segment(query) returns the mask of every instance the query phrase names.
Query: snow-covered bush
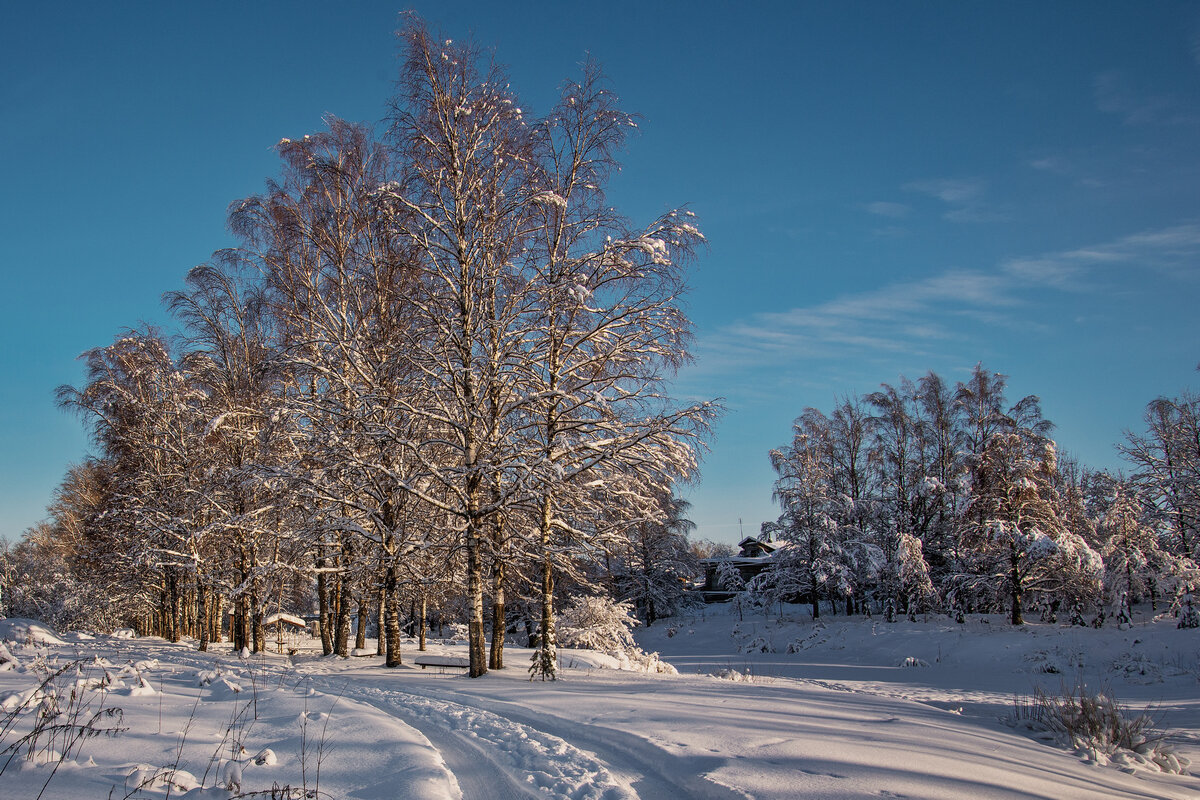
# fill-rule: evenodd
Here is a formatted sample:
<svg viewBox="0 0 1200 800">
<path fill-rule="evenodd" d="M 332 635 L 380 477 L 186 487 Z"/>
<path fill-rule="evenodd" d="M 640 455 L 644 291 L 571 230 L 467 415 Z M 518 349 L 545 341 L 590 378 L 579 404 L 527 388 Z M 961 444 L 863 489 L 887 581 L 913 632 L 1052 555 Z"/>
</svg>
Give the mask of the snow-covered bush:
<svg viewBox="0 0 1200 800">
<path fill-rule="evenodd" d="M 929 663 L 922 659 L 910 656 L 898 662 L 897 666 L 905 668 L 916 667 L 928 667 Z"/>
<path fill-rule="evenodd" d="M 595 650 L 608 653 L 624 652 L 636 646 L 631 631 L 638 623 L 631 604 L 613 601 L 604 597 L 583 596 L 573 601 L 556 619 L 556 629 L 561 646 Z"/>
<path fill-rule="evenodd" d="M 673 665 L 661 660 L 657 652 L 646 653 L 637 647 L 616 656 L 621 669 L 652 673 L 676 675 L 678 671 Z"/>
<path fill-rule="evenodd" d="M 1120 599 L 1119 608 L 1117 615 L 1117 626 L 1119 630 L 1127 630 L 1132 627 L 1132 615 L 1127 594 L 1123 592 Z"/>
<path fill-rule="evenodd" d="M 671 674 L 677 674 L 674 667 L 660 660 L 657 653 L 646 653 L 636 646 L 631 631 L 638 623 L 630 603 L 616 602 L 608 598 L 584 596 L 576 599 L 556 617 L 557 640 L 562 646 L 603 652 L 615 658 L 621 669 Z"/>
<path fill-rule="evenodd" d="M 12 654 L 4 643 L 0 640 L 0 671 L 14 670 L 19 669 L 21 665 L 17 658 Z"/>
<path fill-rule="evenodd" d="M 1194 606 L 1192 597 L 1188 594 L 1185 605 L 1181 611 L 1177 628 L 1200 628 L 1200 613 Z"/>
<path fill-rule="evenodd" d="M 1081 684 L 1056 696 L 1038 688 L 1032 697 L 1017 698 L 1014 702 L 1013 724 L 1042 735 L 1037 738 L 1052 740 L 1071 749 L 1090 762 L 1128 767 L 1144 766 L 1170 773 L 1186 774 L 1190 761 L 1175 752 L 1173 747 L 1165 742 L 1165 734 L 1155 729 L 1154 719 L 1148 714 L 1131 715 L 1111 696 L 1103 692 L 1093 693 Z"/>
<path fill-rule="evenodd" d="M 825 633 L 826 627 L 824 623 L 815 623 L 811 631 L 806 637 L 795 639 L 786 646 L 786 653 L 793 654 L 801 652 L 815 645 L 824 641 L 826 637 Z"/>
<path fill-rule="evenodd" d="M 1031 663 L 1030 670 L 1031 672 L 1043 674 L 1061 674 L 1065 671 L 1062 661 L 1057 653 L 1051 653 L 1045 650 L 1038 650 L 1026 655 L 1025 660 Z"/>
<path fill-rule="evenodd" d="M 763 637 L 756 637 L 740 647 L 740 652 L 745 653 L 770 653 L 775 652 L 773 646 L 767 638 Z"/>
<path fill-rule="evenodd" d="M 79 629 L 110 630 L 119 622 L 119 614 L 108 594 L 78 580 L 62 554 L 50 548 L 27 541 L 0 555 L 0 615 L 37 619 L 58 630 L 75 630 Z"/>
<path fill-rule="evenodd" d="M 1136 653 L 1125 652 L 1113 661 L 1111 669 L 1128 682 L 1143 685 L 1162 683 L 1162 666 L 1151 661 L 1145 653 Z"/>
</svg>

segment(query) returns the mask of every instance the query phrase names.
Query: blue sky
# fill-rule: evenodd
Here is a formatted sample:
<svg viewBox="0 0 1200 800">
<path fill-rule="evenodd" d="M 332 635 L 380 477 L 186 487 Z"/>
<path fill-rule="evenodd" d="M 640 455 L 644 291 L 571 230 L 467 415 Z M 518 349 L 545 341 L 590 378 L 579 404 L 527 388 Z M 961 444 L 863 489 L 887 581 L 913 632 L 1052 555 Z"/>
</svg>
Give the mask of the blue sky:
<svg viewBox="0 0 1200 800">
<path fill-rule="evenodd" d="M 767 450 L 790 440 L 790 423 L 807 405 L 829 410 L 837 397 L 934 370 L 955 382 L 978 362 L 1010 376 L 1010 396 L 1038 393 L 1061 446 L 1094 467 L 1121 467 L 1114 447 L 1154 397 L 1196 387 L 1200 345 L 1200 6 L 1189 3 L 439 3 L 412 6 L 436 29 L 494 47 L 528 110 L 540 112 L 588 51 L 602 63 L 625 107 L 644 116 L 610 192 L 614 205 L 639 221 L 686 202 L 699 216 L 710 244 L 694 270 L 690 300 L 698 359 L 676 382 L 681 397 L 725 397 L 728 408 L 691 499 L 699 536 L 729 541 L 775 515 Z M 83 377 L 77 355 L 141 321 L 167 324 L 159 299 L 214 250 L 232 244 L 223 224 L 227 204 L 259 190 L 278 168 L 273 143 L 320 129 L 323 113 L 371 123 L 382 118 L 396 68 L 397 6 L 379 3 L 49 3 L 7 3 L 0 11 L 0 275 L 0 535 L 13 540 L 38 519 L 68 464 L 83 457 L 88 443 L 79 421 L 55 408 L 53 389 Z"/>
</svg>

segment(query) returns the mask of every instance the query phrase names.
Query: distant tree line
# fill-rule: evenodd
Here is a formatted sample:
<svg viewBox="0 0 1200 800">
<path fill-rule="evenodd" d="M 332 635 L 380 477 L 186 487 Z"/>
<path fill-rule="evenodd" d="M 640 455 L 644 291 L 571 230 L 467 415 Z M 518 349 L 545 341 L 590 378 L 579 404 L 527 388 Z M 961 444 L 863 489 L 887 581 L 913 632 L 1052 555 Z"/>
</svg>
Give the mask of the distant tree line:
<svg viewBox="0 0 1200 800">
<path fill-rule="evenodd" d="M 968 379 L 953 387 L 932 371 L 915 382 L 905 379 L 865 396 L 841 399 L 829 413 L 808 407 L 795 422 L 791 443 L 769 453 L 777 475 L 774 492 L 783 514 L 762 530 L 784 544 L 773 566 L 744 589 L 762 600 L 803 597 L 818 616 L 822 600 L 833 610 L 894 613 L 1007 611 L 1014 625 L 1023 623 L 1025 608 L 1038 604 L 1048 616 L 1077 615 L 1086 605 L 1089 619 L 1096 604 L 1142 601 L 1175 603 L 1200 580 L 1200 399 L 1190 394 L 1149 403 L 1143 433 L 1129 433 L 1119 448 L 1131 466 L 1128 476 L 1090 470 L 1058 451 L 1035 395 L 1008 402 L 1005 377 L 977 365 Z"/>
<path fill-rule="evenodd" d="M 415 21 L 402 31 L 403 63 L 383 133 L 330 117 L 324 132 L 278 143 L 282 172 L 263 193 L 231 205 L 228 223 L 241 244 L 189 272 L 184 289 L 165 297 L 183 333 L 173 339 L 143 327 L 86 353 L 86 381 L 59 389 L 60 402 L 89 420 L 97 454 L 69 471 L 48 514 L 4 559 L 3 600 L 13 609 L 98 628 L 130 624 L 147 634 L 197 638 L 201 650 L 222 635 L 222 620 L 231 615 L 234 646 L 264 649 L 263 617 L 269 609 L 305 610 L 315 592 L 325 653 L 348 654 L 352 617 L 358 617 L 358 647 L 371 620 L 389 665 L 399 664 L 402 626 L 421 636 L 431 615 L 468 621 L 472 677 L 504 665 L 504 634 L 521 620 L 536 645 L 534 675 L 554 677 L 554 607 L 565 586 L 631 600 L 647 620 L 670 612 L 695 564 L 686 548 L 686 507 L 672 487 L 691 476 L 716 405 L 676 403 L 663 384 L 689 356 L 690 324 L 682 309 L 686 265 L 703 238 L 689 211 L 673 211 L 635 228 L 608 205 L 605 189 L 634 118 L 621 110 L 596 65 L 588 62 L 545 117 L 526 115 L 504 72 L 473 45 L 440 40 Z"/>
</svg>

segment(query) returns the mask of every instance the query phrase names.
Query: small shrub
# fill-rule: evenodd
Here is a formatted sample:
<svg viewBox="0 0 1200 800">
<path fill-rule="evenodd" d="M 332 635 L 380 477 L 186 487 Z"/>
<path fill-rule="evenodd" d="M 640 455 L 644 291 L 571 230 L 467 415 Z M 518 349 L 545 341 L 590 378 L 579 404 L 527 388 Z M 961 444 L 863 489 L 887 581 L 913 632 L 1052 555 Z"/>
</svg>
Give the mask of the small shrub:
<svg viewBox="0 0 1200 800">
<path fill-rule="evenodd" d="M 765 637 L 756 637 L 741 647 L 740 649 L 742 653 L 773 653 L 774 649 L 770 642 Z"/>
<path fill-rule="evenodd" d="M 1181 629 L 1186 628 L 1200 628 L 1200 614 L 1193 604 L 1192 596 L 1188 595 L 1186 603 L 1180 614 L 1179 621 L 1177 627 Z"/>
<path fill-rule="evenodd" d="M 745 665 L 743 672 L 731 667 L 719 669 L 709 674 L 714 677 L 735 682 L 743 682 L 757 684 L 769 684 L 774 683 L 774 678 L 768 676 L 756 675 L 750 665 Z"/>
<path fill-rule="evenodd" d="M 918 667 L 928 667 L 929 663 L 925 660 L 910 656 L 903 659 L 896 665 L 903 668 Z"/>
<path fill-rule="evenodd" d="M 625 651 L 635 646 L 631 630 L 639 624 L 629 603 L 615 602 L 607 598 L 586 596 L 575 599 L 557 618 L 556 623 L 559 642 L 566 647 L 573 647 L 611 653 Z"/>
<path fill-rule="evenodd" d="M 43 787 L 43 792 L 62 764 L 78 756 L 85 743 L 94 738 L 105 736 L 114 737 L 126 731 L 122 724 L 123 713 L 121 708 L 103 706 L 109 676 L 93 679 L 83 671 L 83 661 L 72 661 L 52 671 L 47 671 L 36 689 L 12 701 L 6 698 L 5 713 L 0 720 L 0 776 L 19 755 L 30 764 L 52 765 Z M 30 730 L 19 737 L 17 729 L 23 717 L 29 720 Z"/>
<path fill-rule="evenodd" d="M 1175 753 L 1173 747 L 1165 741 L 1166 734 L 1156 729 L 1154 718 L 1148 714 L 1130 714 L 1111 696 L 1103 692 L 1091 693 L 1081 684 L 1054 696 L 1039 687 L 1032 697 L 1019 697 L 1014 700 L 1013 723 L 1039 734 L 1038 738 L 1052 740 L 1073 750 L 1087 761 L 1098 763 L 1112 763 L 1123 767 L 1146 766 L 1170 773 L 1186 774 L 1189 760 Z"/>
</svg>

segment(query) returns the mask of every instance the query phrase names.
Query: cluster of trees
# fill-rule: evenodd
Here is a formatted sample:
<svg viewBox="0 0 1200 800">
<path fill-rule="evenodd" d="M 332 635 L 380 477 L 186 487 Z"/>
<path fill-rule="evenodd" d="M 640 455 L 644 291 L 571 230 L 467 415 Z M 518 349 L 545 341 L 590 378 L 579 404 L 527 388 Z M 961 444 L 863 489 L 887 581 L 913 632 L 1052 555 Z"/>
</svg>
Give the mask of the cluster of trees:
<svg viewBox="0 0 1200 800">
<path fill-rule="evenodd" d="M 399 664 L 401 625 L 423 626 L 432 609 L 468 621 L 472 677 L 503 666 L 503 643 L 513 612 L 536 630 L 535 675 L 554 677 L 554 599 L 562 584 L 608 576 L 613 590 L 654 618 L 680 594 L 678 573 L 687 570 L 685 510 L 671 488 L 692 475 L 715 405 L 680 405 L 665 393 L 664 382 L 688 356 L 690 325 L 681 307 L 685 267 L 702 238 L 689 211 L 673 211 L 636 228 L 608 207 L 604 190 L 633 119 L 621 110 L 594 63 L 562 88 L 559 104 L 541 119 L 524 113 L 502 70 L 472 45 L 440 40 L 415 21 L 401 35 L 405 57 L 383 134 L 330 117 L 326 132 L 278 143 L 283 172 L 262 194 L 231 205 L 229 222 L 241 244 L 188 273 L 185 289 L 165 297 L 183 332 L 174 340 L 141 328 L 86 354 L 86 381 L 60 390 L 60 401 L 91 421 L 98 455 L 69 471 L 46 523 L 31 531 L 7 561 L 34 570 L 22 552 L 52 551 L 24 581 L 26 605 L 49 602 L 71 581 L 86 623 L 102 626 L 133 622 L 144 632 L 213 642 L 230 612 L 235 646 L 263 649 L 262 616 L 272 606 L 304 610 L 315 587 L 325 652 L 347 654 L 351 618 L 378 620 L 388 665 Z M 490 606 L 491 648 L 487 649 L 485 605 Z"/>
<path fill-rule="evenodd" d="M 1014 624 L 1023 622 L 1023 609 L 1036 601 L 1051 613 L 1072 611 L 1099 602 L 1177 599 L 1200 579 L 1200 399 L 1190 395 L 1153 401 L 1147 409 L 1145 433 L 1130 433 L 1120 448 L 1132 467 L 1128 477 L 1090 470 L 1058 453 L 1036 396 L 1008 403 L 1005 378 L 978 365 L 969 378 L 953 387 L 932 371 L 915 382 L 905 379 L 862 398 L 843 398 L 829 414 L 810 407 L 795 421 L 791 444 L 769 453 L 776 472 L 775 496 L 783 511 L 777 521 L 763 524 L 764 533 L 784 543 L 772 568 L 758 576 L 748 590 L 768 600 L 799 596 L 807 598 L 818 616 L 822 599 L 851 613 L 860 608 L 916 613 L 936 609 L 951 611 L 1008 611 Z"/>
</svg>

